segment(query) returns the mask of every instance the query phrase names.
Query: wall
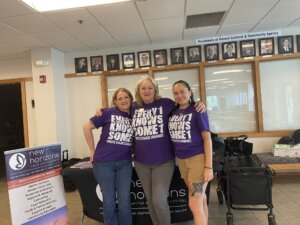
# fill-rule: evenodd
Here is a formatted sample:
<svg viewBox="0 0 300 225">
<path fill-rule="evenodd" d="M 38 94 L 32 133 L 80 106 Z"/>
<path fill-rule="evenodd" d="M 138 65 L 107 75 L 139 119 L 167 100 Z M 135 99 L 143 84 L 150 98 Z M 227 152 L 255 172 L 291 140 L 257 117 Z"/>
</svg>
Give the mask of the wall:
<svg viewBox="0 0 300 225">
<path fill-rule="evenodd" d="M 36 118 L 35 110 L 36 109 L 32 107 L 31 101 L 34 100 L 33 86 L 33 82 L 31 81 L 27 81 L 25 84 L 26 91 L 27 115 L 28 130 L 29 142 L 29 146 L 37 146 L 37 138 L 36 123 L 35 116 Z"/>
<path fill-rule="evenodd" d="M 69 152 L 71 157 L 78 157 L 82 158 L 89 155 L 88 147 L 85 141 L 83 134 L 83 124 L 89 120 L 89 118 L 95 115 L 96 108 L 101 107 L 101 95 L 100 76 L 95 76 L 93 77 L 86 77 L 74 78 L 66 79 L 67 93 L 67 106 L 68 110 L 69 130 L 69 134 L 70 141 Z M 100 130 L 94 130 L 95 143 L 97 143 L 99 139 L 100 134 Z"/>
<path fill-rule="evenodd" d="M 88 156 L 88 149 L 82 133 L 82 125 L 90 116 L 94 115 L 96 107 L 101 104 L 101 88 L 99 76 L 93 77 L 86 77 L 65 79 L 65 85 L 66 93 L 60 92 L 60 96 L 66 95 L 65 103 L 61 102 L 60 104 L 67 104 L 65 109 L 67 123 L 69 127 L 63 127 L 64 134 L 68 133 L 68 143 L 65 148 L 69 148 L 71 157 L 83 157 Z M 164 44 L 156 44 L 115 49 L 109 49 L 98 51 L 78 52 L 64 55 L 64 73 L 74 73 L 74 58 L 79 57 L 87 57 L 99 55 L 118 54 L 130 52 L 135 52 L 147 50 L 164 49 L 168 49 L 176 47 L 183 47 L 195 45 L 194 41 L 183 41 Z M 24 77 L 32 77 L 32 66 L 30 57 L 12 59 L 0 60 L 0 79 L 8 79 Z M 37 139 L 35 125 L 35 110 L 30 108 L 31 104 L 30 102 L 34 95 L 32 83 L 26 82 L 27 107 L 28 113 L 29 135 L 29 140 L 30 146 L 36 145 Z M 254 143 L 254 152 L 269 152 L 271 149 L 273 144 L 277 142 L 278 137 L 272 138 L 252 138 L 248 140 Z M 282 30 L 282 35 L 299 34 L 299 28 L 290 28 Z M 95 136 L 99 136 L 100 132 L 96 130 Z M 62 69 L 60 68 L 56 73 L 61 73 Z M 47 93 L 38 93 L 43 95 L 47 95 Z M 48 134 L 46 133 L 40 135 L 46 136 Z M 94 141 L 97 142 L 98 138 Z M 90 72 L 90 64 L 89 67 Z"/>
<path fill-rule="evenodd" d="M 31 77 L 32 75 L 31 62 L 31 58 L 29 57 L 23 57 L 25 58 L 8 59 L 4 60 L 0 60 L 0 78 L 1 80 L 8 79 L 16 78 Z"/>
</svg>

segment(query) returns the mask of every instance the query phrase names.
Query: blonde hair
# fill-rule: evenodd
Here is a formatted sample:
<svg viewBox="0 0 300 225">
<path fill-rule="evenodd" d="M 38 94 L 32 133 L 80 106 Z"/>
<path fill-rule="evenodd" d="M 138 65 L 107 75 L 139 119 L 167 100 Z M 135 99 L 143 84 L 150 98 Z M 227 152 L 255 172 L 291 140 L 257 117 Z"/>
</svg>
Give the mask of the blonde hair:
<svg viewBox="0 0 300 225">
<path fill-rule="evenodd" d="M 133 96 L 129 90 L 125 88 L 120 88 L 116 90 L 113 95 L 112 98 L 111 106 L 114 107 L 116 107 L 115 101 L 117 100 L 117 96 L 119 92 L 125 92 L 127 95 L 128 93 L 128 95 L 130 99 L 130 107 L 132 104 L 133 100 Z"/>
<path fill-rule="evenodd" d="M 156 101 L 157 100 L 161 98 L 161 96 L 159 94 L 158 84 L 155 82 L 153 78 L 147 75 L 146 75 L 142 77 L 137 81 L 137 84 L 135 90 L 135 99 L 137 103 L 137 104 L 141 105 L 143 102 L 143 101 L 140 95 L 140 88 L 142 84 L 144 81 L 148 81 L 153 85 L 155 93 L 154 97 Z"/>
</svg>

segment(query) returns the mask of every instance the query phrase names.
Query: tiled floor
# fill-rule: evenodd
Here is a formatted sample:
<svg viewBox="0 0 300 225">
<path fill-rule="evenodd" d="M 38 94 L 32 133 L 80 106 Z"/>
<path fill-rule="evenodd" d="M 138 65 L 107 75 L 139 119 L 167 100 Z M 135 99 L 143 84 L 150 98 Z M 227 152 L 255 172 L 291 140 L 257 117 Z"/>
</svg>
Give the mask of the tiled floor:
<svg viewBox="0 0 300 225">
<path fill-rule="evenodd" d="M 276 217 L 277 225 L 300 225 L 300 176 L 292 175 L 294 176 L 280 176 L 276 175 L 273 180 L 273 193 L 274 213 Z M 268 211 L 238 211 L 234 210 L 233 213 L 234 221 L 234 225 L 268 225 L 267 215 Z M 226 217 L 227 207 L 218 203 L 216 192 L 216 185 L 214 181 L 211 189 L 209 211 L 209 225 L 226 225 Z M 82 207 L 79 195 L 77 191 L 69 193 L 66 193 L 67 204 L 68 206 L 71 225 L 79 225 L 80 223 Z M 9 204 L 6 181 L 3 177 L 0 181 L 0 225 L 11 225 L 11 221 L 9 208 Z M 101 224 L 86 218 L 84 221 L 84 225 L 97 225 Z M 190 225 L 194 223 L 189 222 L 185 223 Z"/>
</svg>

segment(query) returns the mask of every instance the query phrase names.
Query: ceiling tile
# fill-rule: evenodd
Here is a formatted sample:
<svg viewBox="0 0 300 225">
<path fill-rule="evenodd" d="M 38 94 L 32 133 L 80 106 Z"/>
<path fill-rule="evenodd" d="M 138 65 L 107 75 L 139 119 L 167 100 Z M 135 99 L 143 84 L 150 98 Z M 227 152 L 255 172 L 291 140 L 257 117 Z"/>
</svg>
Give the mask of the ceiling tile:
<svg viewBox="0 0 300 225">
<path fill-rule="evenodd" d="M 118 23 L 126 23 L 140 21 L 141 19 L 133 2 L 124 2 L 122 3 L 114 4 L 100 5 L 102 6 L 87 7 L 87 8 L 90 12 L 99 22 L 105 26 L 109 24 Z"/>
<path fill-rule="evenodd" d="M 257 22 L 261 20 L 270 9 L 270 6 L 260 6 L 262 7 L 243 8 L 232 10 L 228 13 L 223 23 L 223 25 L 231 25 L 245 23 Z M 245 16 L 240 16 L 243 15 Z"/>
<path fill-rule="evenodd" d="M 286 4 L 299 3 L 299 0 L 280 0 L 280 4 Z"/>
<path fill-rule="evenodd" d="M 48 47 L 47 45 L 27 35 L 21 34 L 23 35 L 18 35 L 10 36 L 0 37 L 0 42 L 5 44 L 15 49 L 22 48 L 33 48 L 44 47 Z"/>
<path fill-rule="evenodd" d="M 256 22 L 254 22 L 250 23 L 237 24 L 231 25 L 223 25 L 218 32 L 218 35 L 225 35 L 236 34 L 247 33 L 251 31 L 256 24 Z"/>
<path fill-rule="evenodd" d="M 91 49 L 78 41 L 75 40 L 71 42 L 61 43 L 56 43 L 52 45 L 55 48 L 63 52 L 74 52 L 87 51 L 91 50 Z"/>
<path fill-rule="evenodd" d="M 163 0 L 165 1 L 157 0 L 154 0 L 150 1 L 145 1 L 137 2 L 137 5 L 141 15 L 144 20 L 150 20 L 154 19 L 167 18 L 184 16 L 184 0 Z"/>
<path fill-rule="evenodd" d="M 121 40 L 128 40 L 128 38 L 132 38 L 140 43 L 145 43 L 149 42 L 149 40 L 147 34 L 143 25 L 141 22 L 132 22 L 124 24 L 126 23 L 111 24 L 107 26 L 107 29 L 110 34 L 120 43 L 124 41 Z"/>
<path fill-rule="evenodd" d="M 141 37 L 134 35 L 130 36 L 125 36 L 121 38 L 118 38 L 118 40 L 119 44 L 123 47 L 127 46 L 131 46 L 146 45 L 150 43 L 148 38 L 144 37 Z"/>
<path fill-rule="evenodd" d="M 256 12 L 251 9 L 251 8 L 255 8 L 264 7 L 268 6 L 270 10 L 274 5 L 276 5 L 278 2 L 278 0 L 252 0 L 250 1 L 241 0 L 237 1 L 234 1 L 234 3 L 231 8 L 231 10 L 242 9 L 240 8 L 249 9 L 249 12 Z"/>
<path fill-rule="evenodd" d="M 17 49 L 19 50 L 10 49 L 4 50 L 0 49 L 0 59 L 7 59 L 22 58 L 26 57 L 27 58 L 31 56 L 31 50 L 29 49 Z"/>
<path fill-rule="evenodd" d="M 0 0 L 0 6 L 1 4 L 0 11 L 0 18 L 7 17 L 16 16 L 21 15 L 30 14 L 34 12 L 34 10 L 22 3 L 16 0 Z"/>
<path fill-rule="evenodd" d="M 0 51 L 7 50 L 11 48 L 9 47 L 5 44 L 4 43 L 0 43 Z"/>
<path fill-rule="evenodd" d="M 151 42 L 154 43 L 168 41 L 177 41 L 182 40 L 184 21 L 184 17 L 177 17 L 173 18 L 169 18 L 165 19 L 153 20 L 145 21 L 145 25 L 149 35 Z"/>
<path fill-rule="evenodd" d="M 0 0 L 0 53 L 5 51 L 8 56 L 10 51 L 17 53 L 22 49 L 29 50 L 37 47 L 52 46 L 66 53 L 85 51 L 117 48 L 131 46 L 138 48 L 144 45 L 146 50 L 151 43 L 153 48 L 162 44 L 172 47 L 173 41 L 182 43 L 201 38 L 231 34 L 282 29 L 283 34 L 296 34 L 300 28 L 300 0 L 209 0 L 152 0 L 127 2 L 52 12 L 38 13 L 27 6 L 19 0 Z M 185 29 L 187 15 L 217 12 L 226 11 L 220 26 L 215 26 L 189 29 Z M 83 20 L 82 25 L 77 21 Z"/>
<path fill-rule="evenodd" d="M 204 38 L 208 37 L 212 37 L 216 36 L 216 34 L 219 28 L 219 26 L 210 26 L 206 27 L 199 28 L 185 29 L 184 32 L 184 38 L 185 40 L 196 39 Z"/>
<path fill-rule="evenodd" d="M 282 20 L 275 20 L 269 21 L 271 20 L 265 20 L 261 22 L 252 30 L 253 32 L 264 31 L 272 30 L 281 29 L 285 28 L 295 20 L 288 19 L 284 19 Z"/>
<path fill-rule="evenodd" d="M 50 45 L 52 45 L 56 43 L 60 44 L 76 42 L 77 44 L 77 40 L 73 37 L 67 33 L 61 30 L 56 30 L 58 31 L 51 31 L 39 33 L 33 33 L 32 35 L 34 38 Z"/>
<path fill-rule="evenodd" d="M 91 49 L 94 50 L 98 50 L 114 48 L 120 47 L 120 45 L 113 39 L 106 40 L 104 39 L 90 40 L 86 41 L 82 39 L 81 41 L 87 46 Z"/>
<path fill-rule="evenodd" d="M 59 28 L 49 22 L 43 17 L 37 14 L 33 13 L 34 14 L 30 14 L 12 17 L 1 18 L 0 21 L 25 33 L 38 32 L 42 32 L 52 30 L 56 30 Z"/>
<path fill-rule="evenodd" d="M 65 11 L 49 12 L 42 14 L 46 17 L 55 24 L 56 24 L 61 28 L 66 30 L 73 29 L 82 29 L 86 27 L 93 28 L 91 27 L 95 26 L 99 27 L 100 26 L 97 20 L 89 13 L 87 9 L 83 8 L 82 8 L 70 10 Z M 82 23 L 78 22 L 82 20 Z"/>
<path fill-rule="evenodd" d="M 15 29 L 8 26 L 7 25 L 0 22 L 0 36 L 4 36 L 13 35 L 22 34 L 21 32 Z"/>
<path fill-rule="evenodd" d="M 87 27 L 79 28 L 67 30 L 66 32 L 72 36 L 78 38 L 76 39 L 93 40 L 99 39 L 106 40 L 112 39 L 112 37 L 102 26 L 98 25 L 99 26 Z"/>
<path fill-rule="evenodd" d="M 217 12 L 226 11 L 229 9 L 231 4 L 232 4 L 233 0 L 209 0 L 211 1 L 203 0 L 187 0 L 186 10 L 186 14 L 189 15 L 195 15 L 200 14 Z"/>
<path fill-rule="evenodd" d="M 298 3 L 288 4 L 281 4 L 281 2 L 275 6 L 269 14 L 264 18 L 267 20 L 280 19 L 280 18 L 284 19 L 289 18 L 299 18 L 300 14 L 300 1 L 296 2 Z"/>
<path fill-rule="evenodd" d="M 300 27 L 300 17 L 294 21 L 293 22 L 292 24 L 289 25 L 295 26 L 298 27 L 296 26 Z M 300 30 L 298 33 L 300 34 Z M 300 28 L 299 27 L 299 29 L 300 29 Z"/>
</svg>

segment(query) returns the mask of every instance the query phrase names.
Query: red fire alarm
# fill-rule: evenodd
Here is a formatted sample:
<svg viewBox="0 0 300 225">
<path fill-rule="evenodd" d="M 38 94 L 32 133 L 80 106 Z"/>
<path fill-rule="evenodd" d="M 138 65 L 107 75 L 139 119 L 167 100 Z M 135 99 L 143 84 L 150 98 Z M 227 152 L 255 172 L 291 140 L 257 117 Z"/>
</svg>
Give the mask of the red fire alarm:
<svg viewBox="0 0 300 225">
<path fill-rule="evenodd" d="M 46 83 L 46 75 L 40 75 L 39 78 L 40 83 Z"/>
</svg>

